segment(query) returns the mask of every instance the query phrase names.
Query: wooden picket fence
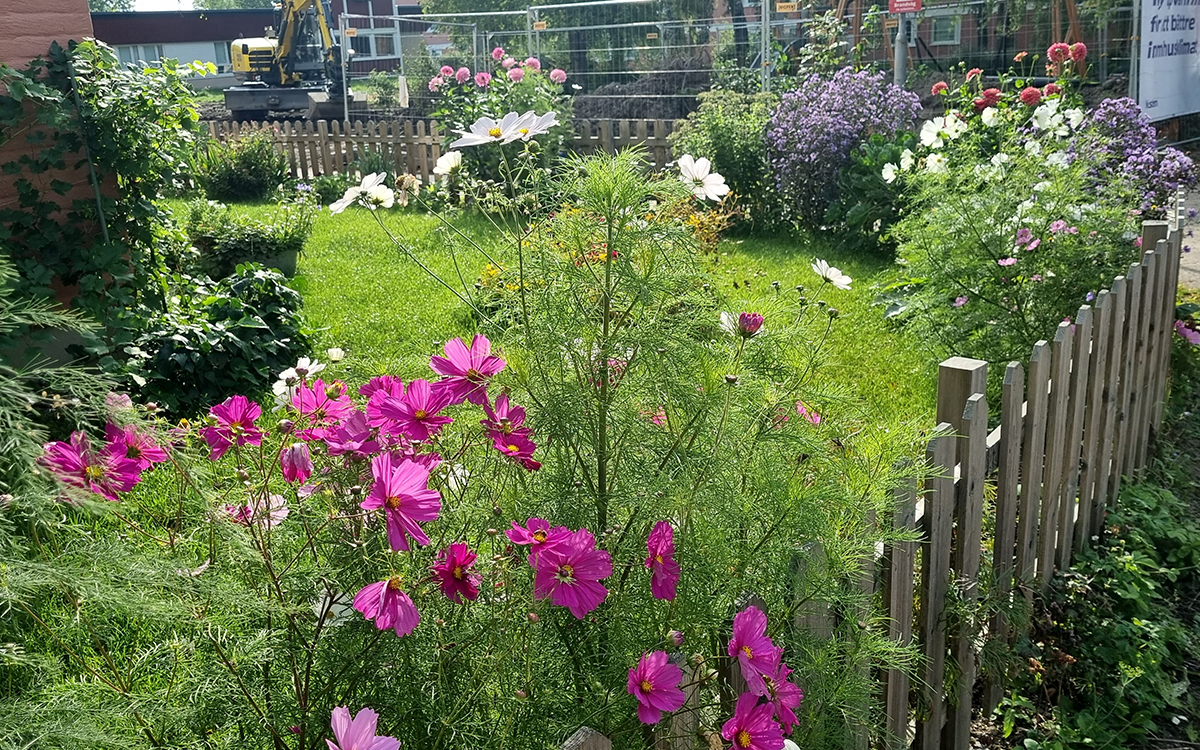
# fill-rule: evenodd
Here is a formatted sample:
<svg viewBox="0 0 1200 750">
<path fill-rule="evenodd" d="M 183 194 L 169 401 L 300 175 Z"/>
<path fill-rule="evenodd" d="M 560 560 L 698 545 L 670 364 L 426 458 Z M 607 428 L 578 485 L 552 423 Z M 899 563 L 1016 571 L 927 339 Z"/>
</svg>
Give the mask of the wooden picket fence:
<svg viewBox="0 0 1200 750">
<path fill-rule="evenodd" d="M 981 643 L 1013 644 L 1019 634 L 1005 616 L 1017 596 L 1031 601 L 1046 588 L 1056 569 L 1069 566 L 1074 556 L 1104 532 L 1105 513 L 1116 502 L 1123 478 L 1138 478 L 1145 470 L 1151 444 L 1163 417 L 1182 239 L 1182 196 L 1170 221 L 1147 221 L 1142 225 L 1142 258 L 1055 331 L 1052 341 L 1038 341 L 1032 348 L 1028 373 L 1019 362 L 1009 363 L 1004 372 L 998 427 L 988 432 L 987 362 L 955 356 L 941 363 L 938 376 L 937 427 L 926 451 L 929 480 L 898 488 L 892 525 L 917 534 L 922 541 L 895 544 L 869 566 L 862 585 L 868 594 L 878 585 L 890 639 L 921 652 L 916 682 L 906 670 L 885 670 L 881 676 L 887 730 L 875 738 L 859 731 L 854 748 L 968 750 L 973 713 L 989 714 L 999 703 L 1005 690 L 1001 676 L 979 674 Z M 661 736 L 658 750 L 692 750 L 703 746 L 692 696 Z M 978 599 L 981 584 L 987 584 L 1001 606 L 985 623 L 967 616 L 951 623 L 946 615 L 952 582 L 967 604 Z M 567 740 L 562 750 L 612 750 L 609 739 L 585 725 Z M 990 550 L 984 543 L 985 485 L 996 488 Z M 990 581 L 980 581 L 985 554 L 991 555 Z"/>
<path fill-rule="evenodd" d="M 279 151 L 286 155 L 291 175 L 299 179 L 311 179 L 320 175 L 355 172 L 357 160 L 371 153 L 382 154 L 398 173 L 410 173 L 428 181 L 433 179 L 432 170 L 442 152 L 443 134 L 434 120 L 365 121 L 345 122 L 320 120 L 309 121 L 242 122 L 208 121 L 209 138 L 222 142 L 234 141 L 254 133 L 264 133 L 270 137 Z M 572 120 L 572 133 L 567 145 L 570 150 L 582 154 L 597 152 L 615 153 L 624 148 L 636 145 L 644 147 L 649 161 L 658 169 L 665 168 L 671 157 L 668 137 L 676 122 L 669 120 L 578 120 Z"/>
</svg>

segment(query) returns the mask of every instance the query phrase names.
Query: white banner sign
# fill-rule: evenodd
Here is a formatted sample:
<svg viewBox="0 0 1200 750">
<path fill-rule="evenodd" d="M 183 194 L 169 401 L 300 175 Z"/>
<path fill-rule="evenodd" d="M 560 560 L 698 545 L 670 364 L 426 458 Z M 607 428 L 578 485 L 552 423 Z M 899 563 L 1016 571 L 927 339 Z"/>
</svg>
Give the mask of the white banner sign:
<svg viewBox="0 0 1200 750">
<path fill-rule="evenodd" d="M 1152 122 L 1181 115 L 1200 112 L 1200 0 L 1142 0 L 1141 18 L 1140 67 L 1138 81 L 1139 103 Z"/>
</svg>

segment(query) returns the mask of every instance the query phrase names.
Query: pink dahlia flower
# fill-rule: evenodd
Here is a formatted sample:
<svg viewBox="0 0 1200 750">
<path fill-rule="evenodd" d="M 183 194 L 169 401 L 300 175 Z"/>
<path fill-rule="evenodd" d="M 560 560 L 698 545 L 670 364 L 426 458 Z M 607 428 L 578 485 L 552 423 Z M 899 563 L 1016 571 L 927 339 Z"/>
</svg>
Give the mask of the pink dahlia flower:
<svg viewBox="0 0 1200 750">
<path fill-rule="evenodd" d="M 1021 102 L 1027 106 L 1032 107 L 1038 105 L 1042 98 L 1042 91 L 1035 87 L 1030 86 L 1023 89 L 1019 95 Z"/>
<path fill-rule="evenodd" d="M 509 80 L 515 83 L 523 80 L 525 73 L 523 69 L 519 67 L 513 67 L 508 70 L 507 76 Z"/>
<path fill-rule="evenodd" d="M 200 433 L 210 449 L 210 459 L 215 460 L 220 458 L 234 445 L 260 445 L 263 433 L 255 427 L 254 422 L 261 414 L 260 406 L 240 394 L 230 397 L 220 404 L 211 407 L 209 413 L 218 423 L 214 426 L 203 428 Z"/>
<path fill-rule="evenodd" d="M 450 77 L 455 75 L 455 69 L 449 65 L 445 65 L 440 68 L 439 73 L 442 76 L 446 77 Z"/>
<path fill-rule="evenodd" d="M 392 629 L 399 636 L 406 636 L 414 630 L 420 619 L 419 613 L 411 599 L 403 590 L 401 577 L 394 576 L 386 580 L 367 585 L 356 594 L 353 601 L 353 608 L 363 614 L 366 619 L 374 622 L 378 630 Z M 358 750 L 358 747 L 343 745 L 342 750 Z"/>
<path fill-rule="evenodd" d="M 931 89 L 931 95 L 936 96 L 947 92 L 949 87 L 947 83 L 943 81 L 939 81 L 934 84 Z"/>
<path fill-rule="evenodd" d="M 733 716 L 723 725 L 721 733 L 723 738 L 732 743 L 732 747 L 737 750 L 782 750 L 785 744 L 780 726 L 773 718 L 774 706 L 770 703 L 758 704 L 758 696 L 748 692 L 742 694 L 738 699 Z"/>
<path fill-rule="evenodd" d="M 539 59 L 531 56 L 524 61 L 524 65 L 530 69 L 537 71 L 541 69 L 541 64 Z"/>
<path fill-rule="evenodd" d="M 282 447 L 279 457 L 280 467 L 285 480 L 290 483 L 296 482 L 305 483 L 313 471 L 313 465 L 307 443 L 297 442 Z"/>
<path fill-rule="evenodd" d="M 612 575 L 612 562 L 608 552 L 596 549 L 595 539 L 588 529 L 580 529 L 550 549 L 544 549 L 537 558 L 535 572 L 535 597 L 540 599 L 549 597 L 553 604 L 567 607 L 578 620 L 601 604 L 607 595 L 607 590 L 599 581 Z"/>
<path fill-rule="evenodd" d="M 477 600 L 481 577 L 471 570 L 478 555 L 469 549 L 466 543 L 456 542 L 439 552 L 432 571 L 438 580 L 441 591 L 453 602 L 462 603 L 464 598 L 471 601 Z"/>
<path fill-rule="evenodd" d="M 324 438 L 329 454 L 334 456 L 347 455 L 356 459 L 364 459 L 375 453 L 379 452 L 381 448 L 378 442 L 373 438 L 367 417 L 361 410 L 355 410 L 338 425 L 328 431 Z"/>
<path fill-rule="evenodd" d="M 668 521 L 659 521 L 654 526 L 647 540 L 648 556 L 644 565 L 652 571 L 651 584 L 651 591 L 654 598 L 670 601 L 676 597 L 676 587 L 680 577 L 681 566 L 674 558 L 675 549 L 673 541 L 673 529 Z"/>
<path fill-rule="evenodd" d="M 505 57 L 501 63 L 502 67 L 507 70 L 517 65 L 517 61 L 511 57 Z"/>
<path fill-rule="evenodd" d="M 118 492 L 125 492 L 133 488 L 141 478 L 137 460 L 125 457 L 123 447 L 119 444 L 114 444 L 98 453 L 93 450 L 85 433 L 77 431 L 71 434 L 68 442 L 59 441 L 47 443 L 43 446 L 43 455 L 38 458 L 38 464 L 50 470 L 58 480 L 65 484 L 95 493 L 111 501 L 118 501 Z"/>
<path fill-rule="evenodd" d="M 549 77 L 551 82 L 562 85 L 567 79 L 567 75 L 565 71 L 561 69 L 555 68 L 550 71 Z"/>
<path fill-rule="evenodd" d="M 1047 51 L 1047 58 L 1054 63 L 1060 63 L 1064 62 L 1069 58 L 1070 48 L 1066 43 L 1059 42 L 1051 45 Z"/>
<path fill-rule="evenodd" d="M 1043 95 L 1048 97 L 1060 94 L 1062 90 L 1061 86 L 1053 82 L 1045 85 L 1042 90 Z"/>
<path fill-rule="evenodd" d="M 763 676 L 774 670 L 780 651 L 765 633 L 767 622 L 766 615 L 756 607 L 750 606 L 735 615 L 732 632 L 727 651 L 729 656 L 737 658 L 741 669 L 742 675 L 750 690 L 760 695 L 766 692 Z"/>
<path fill-rule="evenodd" d="M 505 57 L 505 50 L 501 47 L 495 47 L 491 53 L 493 60 L 499 61 Z"/>
<path fill-rule="evenodd" d="M 431 368 L 445 378 L 436 383 L 435 388 L 448 394 L 451 403 L 460 404 L 467 400 L 479 406 L 487 403 L 487 382 L 506 367 L 505 361 L 491 353 L 491 342 L 485 337 L 476 333 L 469 350 L 461 338 L 455 338 L 444 345 L 445 357 L 434 355 L 431 359 Z"/>
<path fill-rule="evenodd" d="M 372 473 L 374 480 L 369 496 L 361 502 L 360 507 L 366 510 L 385 509 L 389 545 L 393 550 L 406 551 L 410 548 L 406 537 L 410 536 L 421 546 L 429 545 L 430 540 L 419 524 L 437 519 L 441 508 L 439 492 L 428 488 L 429 469 L 409 459 L 395 460 L 390 454 L 384 453 L 372 459 Z"/>
<path fill-rule="evenodd" d="M 378 408 L 379 414 L 390 420 L 389 429 L 398 432 L 411 440 L 424 441 L 439 433 L 445 425 L 453 422 L 452 418 L 439 414 L 450 402 L 450 394 L 443 389 L 436 389 L 427 381 L 419 379 L 410 382 L 406 393 L 401 398 L 385 397 Z"/>
<path fill-rule="evenodd" d="M 431 92 L 437 92 L 444 86 L 445 82 L 444 78 L 440 76 L 435 76 L 428 82 L 428 90 Z"/>
<path fill-rule="evenodd" d="M 966 77 L 966 81 L 970 81 L 980 77 L 983 71 L 979 68 L 972 68 L 967 72 Z"/>
<path fill-rule="evenodd" d="M 637 710 L 639 719 L 644 724 L 656 724 L 661 720 L 663 711 L 669 713 L 680 709 L 686 701 L 686 695 L 679 687 L 683 674 L 681 669 L 668 661 L 668 655 L 663 651 L 656 651 L 649 654 L 643 654 L 637 665 L 629 670 L 627 681 L 627 691 L 637 699 L 639 705 Z"/>
<path fill-rule="evenodd" d="M 455 73 L 455 79 L 460 84 L 466 83 L 467 81 L 471 79 L 471 71 L 465 66 L 459 68 Z"/>
<path fill-rule="evenodd" d="M 323 438 L 329 430 L 355 410 L 354 404 L 346 393 L 345 384 L 337 380 L 326 385 L 319 377 L 309 385 L 300 383 L 292 400 L 292 404 L 299 414 L 300 420 L 308 427 L 297 434 L 306 440 Z"/>
<path fill-rule="evenodd" d="M 553 549 L 572 535 L 568 527 L 560 526 L 551 528 L 546 520 L 539 518 L 529 518 L 525 527 L 520 526 L 514 521 L 511 529 L 506 531 L 506 535 L 513 544 L 530 546 L 529 561 L 532 566 L 536 567 L 537 558 L 541 552 Z"/>
<path fill-rule="evenodd" d="M 117 456 L 122 456 L 136 462 L 139 472 L 149 468 L 154 464 L 166 461 L 168 457 L 166 450 L 153 441 L 150 435 L 141 431 L 134 425 L 127 425 L 122 428 L 109 422 L 106 426 L 106 443 L 105 452 Z"/>
<path fill-rule="evenodd" d="M 376 737 L 376 730 L 378 714 L 369 708 L 364 708 L 352 719 L 348 707 L 337 707 L 332 711 L 331 726 L 338 744 L 326 739 L 329 750 L 398 750 L 401 744 L 399 740 L 386 736 Z"/>
<path fill-rule="evenodd" d="M 779 659 L 774 669 L 763 677 L 766 690 L 762 695 L 768 699 L 774 707 L 777 720 L 782 724 L 784 733 L 791 735 L 793 726 L 798 722 L 794 710 L 798 708 L 804 697 L 802 690 L 787 678 L 793 672 Z"/>
<path fill-rule="evenodd" d="M 1076 42 L 1070 46 L 1068 54 L 1070 59 L 1077 64 L 1083 62 L 1087 56 L 1088 50 L 1085 44 L 1081 42 Z"/>
<path fill-rule="evenodd" d="M 492 74 L 480 70 L 474 77 L 474 81 L 477 86 L 481 88 L 487 87 L 492 82 Z"/>
</svg>

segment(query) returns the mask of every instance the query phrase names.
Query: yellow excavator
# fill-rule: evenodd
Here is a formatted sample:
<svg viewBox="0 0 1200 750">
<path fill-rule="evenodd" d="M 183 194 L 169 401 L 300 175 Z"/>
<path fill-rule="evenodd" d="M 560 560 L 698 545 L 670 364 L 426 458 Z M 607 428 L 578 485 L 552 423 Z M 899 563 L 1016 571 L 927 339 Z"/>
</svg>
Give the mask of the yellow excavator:
<svg viewBox="0 0 1200 750">
<path fill-rule="evenodd" d="M 345 82 L 343 76 L 341 46 L 335 42 L 331 30 L 328 0 L 283 0 L 276 8 L 276 26 L 263 37 L 236 39 L 231 44 L 231 69 L 239 84 L 225 90 L 225 103 L 235 120 L 263 120 L 270 111 L 306 111 L 310 120 L 341 116 Z"/>
</svg>

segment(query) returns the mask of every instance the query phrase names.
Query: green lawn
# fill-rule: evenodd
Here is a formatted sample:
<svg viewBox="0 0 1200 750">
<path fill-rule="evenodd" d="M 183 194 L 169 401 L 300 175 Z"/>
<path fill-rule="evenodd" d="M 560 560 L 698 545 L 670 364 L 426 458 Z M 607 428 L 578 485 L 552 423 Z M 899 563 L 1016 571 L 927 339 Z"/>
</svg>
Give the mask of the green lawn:
<svg viewBox="0 0 1200 750">
<path fill-rule="evenodd" d="M 351 209 L 336 217 L 324 211 L 317 221 L 293 283 L 304 294 L 307 319 L 315 330 L 318 355 L 334 345 L 347 351 L 346 367 L 355 379 L 419 366 L 442 340 L 472 332 L 474 325 L 464 304 L 430 278 L 390 242 L 367 210 Z M 832 358 L 825 372 L 867 402 L 867 411 L 881 418 L 932 416 L 935 398 L 935 357 L 913 337 L 887 327 L 876 301 L 879 289 L 896 275 L 896 266 L 881 260 L 840 251 L 811 240 L 782 236 L 724 241 L 710 263 L 713 282 L 740 309 L 753 310 L 761 299 L 775 293 L 770 283 L 777 280 L 785 291 L 803 284 L 813 296 L 821 283 L 809 266 L 815 257 L 824 258 L 854 278 L 851 291 L 841 291 L 825 285 L 819 296 L 841 312 L 828 346 Z M 385 218 L 391 231 L 412 245 L 418 257 L 445 278 L 473 283 L 487 260 L 455 238 L 435 217 L 394 211 Z M 455 226 L 503 260 L 507 250 L 489 221 L 476 215 L 455 217 Z"/>
</svg>

